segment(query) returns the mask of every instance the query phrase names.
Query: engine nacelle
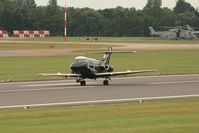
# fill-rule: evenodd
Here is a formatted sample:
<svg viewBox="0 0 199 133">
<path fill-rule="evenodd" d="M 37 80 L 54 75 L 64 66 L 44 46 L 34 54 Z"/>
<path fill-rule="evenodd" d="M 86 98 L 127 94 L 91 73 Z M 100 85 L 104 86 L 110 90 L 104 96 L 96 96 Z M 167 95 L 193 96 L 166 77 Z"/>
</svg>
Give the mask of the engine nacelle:
<svg viewBox="0 0 199 133">
<path fill-rule="evenodd" d="M 104 68 L 107 72 L 113 72 L 114 69 L 113 68 L 111 65 L 105 65 Z"/>
<path fill-rule="evenodd" d="M 110 66 L 109 65 L 105 65 L 104 67 L 108 72 L 110 70 Z"/>
</svg>

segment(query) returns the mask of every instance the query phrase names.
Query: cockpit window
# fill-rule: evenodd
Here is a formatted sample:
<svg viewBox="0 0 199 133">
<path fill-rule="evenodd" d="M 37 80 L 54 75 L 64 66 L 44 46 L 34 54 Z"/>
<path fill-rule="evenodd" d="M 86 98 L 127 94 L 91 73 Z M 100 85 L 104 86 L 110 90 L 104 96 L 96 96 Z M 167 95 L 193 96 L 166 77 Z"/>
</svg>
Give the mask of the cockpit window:
<svg viewBox="0 0 199 133">
<path fill-rule="evenodd" d="M 79 63 L 80 62 L 86 62 L 86 59 L 76 59 L 75 62 Z"/>
<path fill-rule="evenodd" d="M 75 58 L 75 62 L 78 62 L 76 63 L 81 62 L 86 62 L 86 57 L 80 56 L 79 56 Z"/>
</svg>

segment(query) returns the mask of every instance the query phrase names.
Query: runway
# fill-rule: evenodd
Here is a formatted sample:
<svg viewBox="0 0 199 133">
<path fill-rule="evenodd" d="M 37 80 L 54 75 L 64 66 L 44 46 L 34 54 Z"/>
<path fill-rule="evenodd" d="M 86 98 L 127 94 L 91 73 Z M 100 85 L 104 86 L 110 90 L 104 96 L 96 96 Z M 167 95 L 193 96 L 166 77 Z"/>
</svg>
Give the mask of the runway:
<svg viewBox="0 0 199 133">
<path fill-rule="evenodd" d="M 0 108 L 10 108 L 30 106 L 30 107 L 39 106 L 69 105 L 88 104 L 104 103 L 117 102 L 126 102 L 138 100 L 167 99 L 173 98 L 194 97 L 199 97 L 199 74 L 194 74 L 192 75 L 182 75 L 160 76 L 152 76 L 132 77 L 116 78 L 111 80 L 109 86 L 102 86 L 102 80 L 93 81 L 95 80 L 87 80 L 87 86 L 83 87 L 76 83 L 75 84 L 75 80 L 65 80 L 43 81 L 27 82 L 5 83 L 0 83 Z"/>
</svg>

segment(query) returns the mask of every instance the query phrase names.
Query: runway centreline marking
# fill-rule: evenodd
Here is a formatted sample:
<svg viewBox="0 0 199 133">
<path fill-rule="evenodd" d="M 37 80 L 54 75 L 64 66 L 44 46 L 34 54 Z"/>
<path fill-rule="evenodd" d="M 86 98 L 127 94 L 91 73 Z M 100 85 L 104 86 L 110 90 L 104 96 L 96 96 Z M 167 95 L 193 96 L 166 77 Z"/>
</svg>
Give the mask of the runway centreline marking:
<svg viewBox="0 0 199 133">
<path fill-rule="evenodd" d="M 155 85 L 168 84 L 174 84 L 187 83 L 199 83 L 199 80 L 194 80 L 196 81 L 175 81 L 171 82 L 173 81 L 169 82 L 161 82 L 147 83 L 148 84 Z"/>
<path fill-rule="evenodd" d="M 29 85 L 23 85 L 21 86 L 34 87 L 42 87 L 51 86 L 55 86 L 68 85 L 80 85 L 77 83 L 59 83 L 55 84 L 43 84 Z M 93 84 L 97 82 L 88 82 L 89 84 Z"/>
<path fill-rule="evenodd" d="M 62 90 L 69 89 L 82 88 L 89 88 L 94 86 L 78 86 L 76 87 L 66 87 L 52 88 L 38 89 L 27 89 L 13 90 L 8 90 L 0 91 L 0 93 L 4 93 L 15 92 L 24 92 L 37 91 L 42 91 L 55 90 Z"/>
<path fill-rule="evenodd" d="M 146 83 L 152 85 L 169 84 L 173 84 L 188 83 L 199 83 L 199 80 L 187 81 L 183 80 L 185 81 L 172 81 L 164 82 L 160 82 Z M 27 85 L 23 85 L 21 86 L 34 87 L 40 87 L 53 86 L 57 86 L 61 85 L 59 86 L 64 85 L 77 85 L 77 83 L 61 83 L 53 84 L 49 83 L 51 84 L 41 84 Z M 96 82 L 87 82 L 90 84 L 94 84 L 98 82 Z"/>
<path fill-rule="evenodd" d="M 170 96 L 154 97 L 135 98 L 125 99 L 117 99 L 103 100 L 87 101 L 70 102 L 51 103 L 43 104 L 38 104 L 22 105 L 5 106 L 0 106 L 0 109 L 17 108 L 21 108 L 34 107 L 40 107 L 57 106 L 64 106 L 81 105 L 97 104 L 114 103 L 118 103 L 127 102 L 143 100 L 160 100 L 169 99 L 186 98 L 190 98 L 199 97 L 199 94 L 194 94 L 196 95 L 186 95 Z"/>
<path fill-rule="evenodd" d="M 32 87 L 42 87 L 51 86 L 55 86 L 68 85 L 79 85 L 76 83 L 59 83 L 55 84 L 42 84 L 28 85 L 23 85 L 21 86 Z"/>
<path fill-rule="evenodd" d="M 26 84 L 35 83 L 33 84 L 40 83 L 47 83 L 52 82 L 53 83 L 66 82 L 71 82 L 76 80 L 73 80 L 69 79 L 71 80 L 67 79 L 63 80 L 64 79 L 61 80 L 52 80 L 38 81 L 29 81 L 25 82 L 27 81 L 21 82 L 12 82 L 4 83 L 0 83 L 0 85 L 3 84 L 1 85 L 12 84 Z"/>
<path fill-rule="evenodd" d="M 199 74 L 186 74 L 182 75 L 163 75 L 149 76 L 136 76 L 132 77 L 134 76 L 130 77 L 125 77 L 119 78 L 121 77 L 117 78 L 112 78 L 115 79 L 126 79 L 124 78 L 129 79 L 133 78 L 132 79 L 134 78 L 136 79 L 143 78 L 163 78 L 176 77 L 182 77 L 195 76 L 199 76 Z"/>
</svg>

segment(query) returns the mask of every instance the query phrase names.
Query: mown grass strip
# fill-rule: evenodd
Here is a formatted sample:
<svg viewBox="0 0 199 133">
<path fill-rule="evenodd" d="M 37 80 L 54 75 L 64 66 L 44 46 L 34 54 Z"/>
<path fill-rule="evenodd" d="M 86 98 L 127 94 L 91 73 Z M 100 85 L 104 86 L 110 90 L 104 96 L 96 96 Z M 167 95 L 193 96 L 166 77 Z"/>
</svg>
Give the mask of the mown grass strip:
<svg viewBox="0 0 199 133">
<path fill-rule="evenodd" d="M 199 73 L 199 50 L 165 50 L 161 51 L 140 51 L 134 54 L 113 54 L 111 59 L 111 63 L 115 67 L 115 71 L 133 70 L 148 69 L 157 69 L 162 74 L 182 74 L 195 73 Z M 1 65 L 0 66 L 0 80 L 6 80 L 11 79 L 16 81 L 23 80 L 35 80 L 48 79 L 52 79 L 52 77 L 44 77 L 38 76 L 38 73 L 58 73 L 56 72 L 65 73 L 70 73 L 70 65 L 73 61 L 75 56 L 51 56 L 47 57 L 1 57 L 0 60 Z M 100 55 L 86 55 L 93 58 L 101 59 L 103 55 L 99 54 Z M 153 74 L 159 74 L 157 73 L 150 73 Z"/>
<path fill-rule="evenodd" d="M 199 40 L 162 40 L 161 38 L 143 37 L 68 37 L 67 41 L 70 42 L 94 42 L 105 42 L 112 43 L 116 42 L 121 43 L 149 43 L 166 44 L 199 44 Z M 51 37 L 49 38 L 39 38 L 21 39 L 8 39 L 6 40 L 23 41 L 33 41 L 50 42 L 64 42 L 64 38 L 62 37 Z"/>
<path fill-rule="evenodd" d="M 4 110 L 0 110 L 0 131 L 3 133 L 14 133 L 18 132 L 23 133 L 45 133 L 43 132 L 52 133 L 57 132 L 62 133 L 69 132 L 82 133 L 86 133 L 90 132 L 95 133 L 110 133 L 114 132 L 118 133 L 125 132 L 125 133 L 140 132 L 155 133 L 153 132 L 164 133 L 168 132 L 177 133 L 188 133 L 186 132 L 199 133 L 199 101 L 198 97 L 193 99 L 176 100 L 158 101 L 146 101 L 143 103 L 139 103 L 115 104 L 88 106 L 61 107 L 37 108 L 33 108 L 26 110 L 22 109 Z"/>
</svg>

